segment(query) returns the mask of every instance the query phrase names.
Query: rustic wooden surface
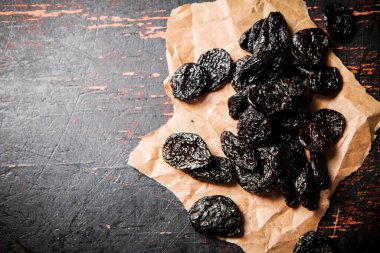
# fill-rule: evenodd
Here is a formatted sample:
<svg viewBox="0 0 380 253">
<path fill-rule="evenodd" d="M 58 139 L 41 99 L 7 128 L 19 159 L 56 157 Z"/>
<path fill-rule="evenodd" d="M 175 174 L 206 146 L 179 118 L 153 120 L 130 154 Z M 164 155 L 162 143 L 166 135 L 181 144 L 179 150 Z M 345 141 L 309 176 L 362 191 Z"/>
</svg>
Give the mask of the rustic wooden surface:
<svg viewBox="0 0 380 253">
<path fill-rule="evenodd" d="M 170 1 L 74 0 L 52 1 L 1 0 L 0 6 L 0 252 L 215 252 L 242 252 L 239 247 L 219 240 L 202 236 L 195 232 L 188 223 L 185 209 L 172 193 L 127 165 L 128 154 L 137 144 L 141 136 L 165 123 L 171 116 L 172 108 L 164 92 L 162 82 L 167 74 L 164 35 L 170 10 L 189 1 L 185 0 Z M 379 142 L 377 138 L 369 155 L 360 169 L 341 184 L 333 198 L 330 206 L 318 229 L 332 238 L 343 252 L 379 252 L 380 222 L 380 177 Z M 336 45 L 334 50 L 353 72 L 370 94 L 380 100 L 378 66 L 380 2 L 375 0 L 349 1 L 342 1 L 355 10 L 357 21 L 357 34 L 352 42 L 342 45 Z M 321 27 L 321 12 L 326 1 L 308 1 L 310 16 Z"/>
</svg>

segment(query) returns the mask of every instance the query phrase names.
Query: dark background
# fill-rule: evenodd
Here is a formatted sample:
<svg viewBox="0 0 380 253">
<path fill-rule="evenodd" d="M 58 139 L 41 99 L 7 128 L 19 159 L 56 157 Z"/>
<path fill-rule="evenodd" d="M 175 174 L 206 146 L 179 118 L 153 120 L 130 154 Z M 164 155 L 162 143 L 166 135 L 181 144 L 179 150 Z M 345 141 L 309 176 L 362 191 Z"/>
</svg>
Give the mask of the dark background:
<svg viewBox="0 0 380 253">
<path fill-rule="evenodd" d="M 164 92 L 162 83 L 167 74 L 163 34 L 170 11 L 188 1 L 155 1 L 89 0 L 42 1 L 1 0 L 0 9 L 0 252 L 234 252 L 242 252 L 238 246 L 197 234 L 188 223 L 186 212 L 182 205 L 171 192 L 127 165 L 127 158 L 142 136 L 164 124 L 171 117 L 172 107 Z M 343 252 L 374 252 L 379 249 L 380 225 L 380 178 L 379 141 L 377 138 L 369 155 L 360 169 L 341 184 L 332 198 L 331 205 L 321 222 L 318 230 L 331 237 Z M 372 96 L 379 100 L 379 75 L 378 66 L 380 1 L 342 1 L 357 12 L 357 33 L 353 41 L 344 45 L 336 45 L 334 50 Z M 321 13 L 326 1 L 307 1 L 310 16 L 321 27 Z"/>
</svg>

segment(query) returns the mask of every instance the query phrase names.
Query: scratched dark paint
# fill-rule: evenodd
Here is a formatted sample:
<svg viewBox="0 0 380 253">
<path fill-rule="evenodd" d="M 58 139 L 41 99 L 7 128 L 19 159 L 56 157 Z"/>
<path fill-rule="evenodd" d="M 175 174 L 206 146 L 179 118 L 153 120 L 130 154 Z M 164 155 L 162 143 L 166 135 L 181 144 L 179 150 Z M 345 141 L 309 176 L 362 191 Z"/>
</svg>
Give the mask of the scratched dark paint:
<svg viewBox="0 0 380 253">
<path fill-rule="evenodd" d="M 0 252 L 50 252 L 54 251 L 111 252 L 241 252 L 239 247 L 219 240 L 202 236 L 195 232 L 188 223 L 185 210 L 172 193 L 127 165 L 128 154 L 137 144 L 141 136 L 165 123 L 171 117 L 172 107 L 164 93 L 162 82 L 167 73 L 163 34 L 171 9 L 190 1 L 124 1 L 120 0 L 96 1 L 41 1 L 1 0 L 0 5 L 0 242 Z M 360 169 L 341 184 L 332 198 L 331 206 L 320 223 L 319 230 L 332 238 L 343 252 L 371 252 L 380 246 L 377 241 L 380 235 L 380 179 L 379 142 L 377 138 L 369 155 Z M 373 96 L 380 100 L 378 62 L 380 5 L 378 1 L 351 1 L 342 1 L 357 11 L 357 33 L 353 41 L 345 45 L 336 45 L 334 50 Z M 307 1 L 310 13 L 317 25 L 321 26 L 321 7 L 328 1 Z"/>
</svg>

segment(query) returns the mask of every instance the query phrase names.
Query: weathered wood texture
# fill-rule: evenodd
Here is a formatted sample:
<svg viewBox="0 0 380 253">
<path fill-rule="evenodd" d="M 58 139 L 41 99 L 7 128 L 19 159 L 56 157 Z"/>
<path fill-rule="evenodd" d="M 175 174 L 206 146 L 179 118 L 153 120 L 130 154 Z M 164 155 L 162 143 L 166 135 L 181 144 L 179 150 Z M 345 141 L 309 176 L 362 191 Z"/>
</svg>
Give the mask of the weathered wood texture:
<svg viewBox="0 0 380 253">
<path fill-rule="evenodd" d="M 199 235 L 189 226 L 185 210 L 172 193 L 127 165 L 128 154 L 137 144 L 141 136 L 159 127 L 171 117 L 172 108 L 161 84 L 167 74 L 164 34 L 170 10 L 187 2 L 183 0 L 173 1 L 70 0 L 60 1 L 48 1 L 2 0 L 0 4 L 0 252 L 79 252 L 242 252 L 237 246 Z M 379 247 L 380 207 L 379 142 L 376 138 L 372 151 L 360 170 L 341 184 L 332 199 L 331 206 L 320 224 L 319 230 L 333 238 L 344 252 L 366 252 Z M 380 100 L 378 62 L 380 5 L 378 1 L 352 1 L 343 1 L 355 10 L 357 21 L 357 34 L 351 43 L 335 46 L 335 51 L 373 96 Z M 310 14 L 316 23 L 321 27 L 321 12 L 326 1 L 307 1 Z"/>
</svg>

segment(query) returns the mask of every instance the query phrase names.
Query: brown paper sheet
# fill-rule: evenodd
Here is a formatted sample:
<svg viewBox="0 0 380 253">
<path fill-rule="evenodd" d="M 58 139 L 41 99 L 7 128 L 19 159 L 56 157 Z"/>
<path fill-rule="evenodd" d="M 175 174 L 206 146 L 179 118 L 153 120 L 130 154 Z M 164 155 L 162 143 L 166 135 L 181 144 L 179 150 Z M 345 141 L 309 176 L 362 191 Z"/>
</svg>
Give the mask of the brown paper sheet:
<svg viewBox="0 0 380 253">
<path fill-rule="evenodd" d="M 236 133 L 236 122 L 228 116 L 227 98 L 235 93 L 230 84 L 219 90 L 210 94 L 198 103 L 194 104 L 183 103 L 172 97 L 168 77 L 165 83 L 165 90 L 174 105 L 174 115 L 165 125 L 143 137 L 137 148 L 131 153 L 128 163 L 146 175 L 156 180 L 174 193 L 188 210 L 196 200 L 207 195 L 221 194 L 231 198 L 239 207 L 245 219 L 243 238 L 225 239 L 230 242 L 238 244 L 246 252 L 291 252 L 296 241 L 301 234 L 317 228 L 318 223 L 328 207 L 330 197 L 340 181 L 357 170 L 370 150 L 375 131 L 380 125 L 380 104 L 366 92 L 351 73 L 331 51 L 328 57 L 328 65 L 339 68 L 344 84 L 340 93 L 335 99 L 315 98 L 313 104 L 314 108 L 331 108 L 342 113 L 348 122 L 343 136 L 327 156 L 327 160 L 332 186 L 321 193 L 319 210 L 311 212 L 302 207 L 295 209 L 287 207 L 282 196 L 275 192 L 269 197 L 260 197 L 245 191 L 237 185 L 221 186 L 199 182 L 182 172 L 171 167 L 163 161 L 161 153 L 163 143 L 170 134 L 177 132 L 191 132 L 200 135 L 206 142 L 214 155 L 223 156 L 219 137 L 222 131 L 229 130 Z M 200 54 L 210 49 L 218 47 L 226 49 L 235 61 L 248 53 L 240 49 L 237 42 L 242 32 L 249 28 L 256 21 L 267 16 L 270 11 L 280 11 L 285 17 L 293 33 L 301 29 L 316 26 L 309 18 L 305 3 L 301 0 L 243 0 L 219 0 L 215 2 L 185 5 L 173 10 L 169 19 L 166 37 L 167 58 L 170 76 L 183 63 L 196 61 Z"/>
</svg>

